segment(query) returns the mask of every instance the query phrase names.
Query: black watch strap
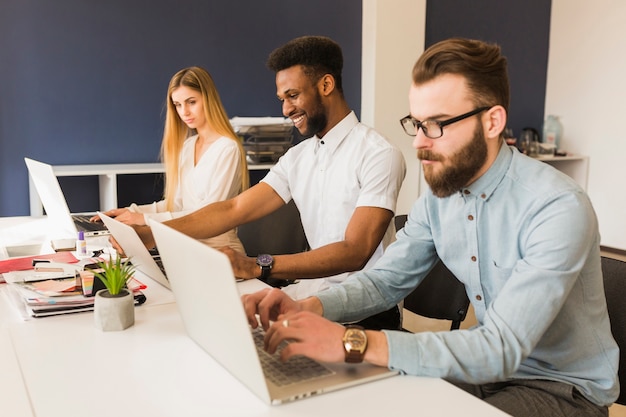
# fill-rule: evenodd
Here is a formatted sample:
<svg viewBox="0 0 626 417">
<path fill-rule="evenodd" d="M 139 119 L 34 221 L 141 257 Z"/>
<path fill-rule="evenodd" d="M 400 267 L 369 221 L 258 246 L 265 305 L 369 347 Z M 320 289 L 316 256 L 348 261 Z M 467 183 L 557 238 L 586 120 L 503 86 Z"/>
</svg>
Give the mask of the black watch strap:
<svg viewBox="0 0 626 417">
<path fill-rule="evenodd" d="M 271 266 L 260 266 L 261 270 L 261 273 L 260 278 L 263 280 L 268 279 L 271 273 Z"/>
</svg>

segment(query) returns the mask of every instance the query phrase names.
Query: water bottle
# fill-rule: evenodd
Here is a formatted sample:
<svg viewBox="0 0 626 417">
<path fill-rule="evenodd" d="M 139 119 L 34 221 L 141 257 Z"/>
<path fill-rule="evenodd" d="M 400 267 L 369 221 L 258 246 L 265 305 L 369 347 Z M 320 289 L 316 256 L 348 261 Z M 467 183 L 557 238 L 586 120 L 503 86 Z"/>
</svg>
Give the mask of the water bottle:
<svg viewBox="0 0 626 417">
<path fill-rule="evenodd" d="M 554 145 L 555 149 L 560 149 L 560 145 L 562 136 L 563 128 L 558 116 L 548 115 L 546 120 L 544 124 L 543 133 L 543 142 L 545 143 Z"/>
</svg>

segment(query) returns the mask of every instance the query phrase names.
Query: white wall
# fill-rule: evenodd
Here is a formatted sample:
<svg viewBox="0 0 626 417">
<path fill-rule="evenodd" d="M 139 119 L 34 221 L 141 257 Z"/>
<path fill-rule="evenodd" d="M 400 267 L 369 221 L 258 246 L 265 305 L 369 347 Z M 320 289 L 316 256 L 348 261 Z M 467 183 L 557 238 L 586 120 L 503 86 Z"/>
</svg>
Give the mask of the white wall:
<svg viewBox="0 0 626 417">
<path fill-rule="evenodd" d="M 588 192 L 599 218 L 602 245 L 626 250 L 626 106 L 624 102 L 626 89 L 626 2 L 621 0 L 552 0 L 550 43 L 545 113 L 560 115 L 564 127 L 563 146 L 568 151 L 589 156 Z"/>
<path fill-rule="evenodd" d="M 418 196 L 419 188 L 420 166 L 416 158 L 416 151 L 411 147 L 412 139 L 405 134 L 398 120 L 409 113 L 408 93 L 411 82 L 411 69 L 424 48 L 426 0 L 363 0 L 363 36 L 361 120 L 384 135 L 403 152 L 407 165 L 407 174 L 398 200 L 397 214 L 406 214 Z"/>
</svg>

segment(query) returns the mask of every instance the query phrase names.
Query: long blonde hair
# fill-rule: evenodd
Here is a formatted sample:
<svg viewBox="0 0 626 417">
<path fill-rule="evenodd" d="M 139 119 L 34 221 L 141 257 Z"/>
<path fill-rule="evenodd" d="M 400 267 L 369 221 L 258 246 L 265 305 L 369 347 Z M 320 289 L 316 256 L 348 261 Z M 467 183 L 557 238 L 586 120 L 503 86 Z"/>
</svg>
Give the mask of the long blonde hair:
<svg viewBox="0 0 626 417">
<path fill-rule="evenodd" d="M 212 78 L 206 70 L 195 66 L 180 70 L 171 79 L 168 88 L 166 102 L 167 110 L 161 149 L 161 159 L 165 167 L 165 182 L 164 197 L 168 211 L 173 210 L 174 200 L 179 183 L 179 159 L 184 140 L 196 132 L 186 125 L 180 118 L 172 101 L 172 93 L 181 86 L 185 86 L 201 93 L 206 120 L 217 133 L 233 140 L 237 143 L 240 153 L 241 179 L 241 192 L 249 187 L 249 178 L 246 155 L 240 140 L 232 128 Z"/>
</svg>

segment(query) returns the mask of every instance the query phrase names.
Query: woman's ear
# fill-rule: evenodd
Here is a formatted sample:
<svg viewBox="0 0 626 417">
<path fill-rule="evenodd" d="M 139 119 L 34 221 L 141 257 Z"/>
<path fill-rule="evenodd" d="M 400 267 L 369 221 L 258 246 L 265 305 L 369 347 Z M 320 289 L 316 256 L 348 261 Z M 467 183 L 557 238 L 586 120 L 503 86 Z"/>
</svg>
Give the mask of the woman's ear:
<svg viewBox="0 0 626 417">
<path fill-rule="evenodd" d="M 500 137 L 506 126 L 507 120 L 507 115 L 506 111 L 503 106 L 497 105 L 492 107 L 488 110 L 486 115 L 487 117 L 483 119 L 485 124 L 484 127 L 484 133 L 486 138 L 496 138 Z"/>
</svg>

